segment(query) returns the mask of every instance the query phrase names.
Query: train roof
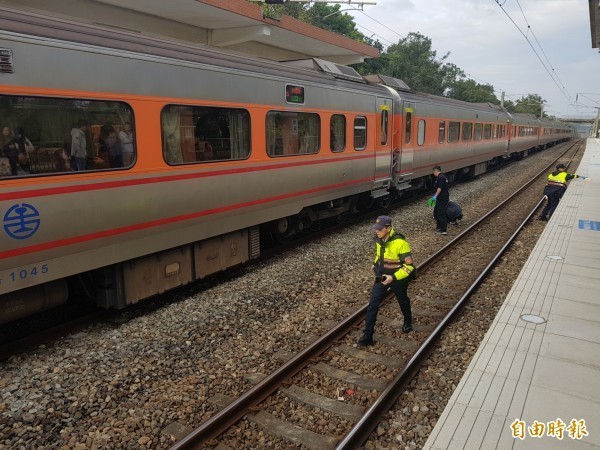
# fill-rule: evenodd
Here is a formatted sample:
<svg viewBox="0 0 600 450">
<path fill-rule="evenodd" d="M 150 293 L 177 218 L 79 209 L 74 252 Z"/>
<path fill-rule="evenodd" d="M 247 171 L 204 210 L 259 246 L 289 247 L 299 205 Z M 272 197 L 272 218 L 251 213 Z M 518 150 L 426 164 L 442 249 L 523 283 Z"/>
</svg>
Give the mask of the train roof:
<svg viewBox="0 0 600 450">
<path fill-rule="evenodd" d="M 381 75 L 359 75 L 353 68 L 315 58 L 280 62 L 248 56 L 239 53 L 171 39 L 143 35 L 116 27 L 91 24 L 24 11 L 6 7 L 0 7 L 0 27 L 3 31 L 57 40 L 180 60 L 279 77 L 341 87 L 383 95 L 389 95 L 389 88 L 398 93 L 401 99 L 424 102 L 433 105 L 474 109 L 484 112 L 510 115 L 501 106 L 488 103 L 471 103 L 446 97 L 414 91 L 400 79 Z M 521 123 L 540 124 L 539 119 L 525 114 L 510 114 Z"/>
<path fill-rule="evenodd" d="M 4 31 L 100 47 L 180 60 L 274 76 L 319 83 L 326 85 L 339 85 L 356 88 L 360 86 L 361 90 L 381 93 L 383 89 L 373 85 L 368 85 L 352 68 L 333 63 L 328 63 L 338 68 L 339 75 L 332 70 L 315 70 L 315 68 L 296 64 L 292 61 L 280 62 L 254 57 L 231 51 L 213 48 L 199 44 L 192 44 L 171 39 L 141 35 L 131 31 L 101 25 L 89 24 L 0 6 L 0 29 Z"/>
</svg>

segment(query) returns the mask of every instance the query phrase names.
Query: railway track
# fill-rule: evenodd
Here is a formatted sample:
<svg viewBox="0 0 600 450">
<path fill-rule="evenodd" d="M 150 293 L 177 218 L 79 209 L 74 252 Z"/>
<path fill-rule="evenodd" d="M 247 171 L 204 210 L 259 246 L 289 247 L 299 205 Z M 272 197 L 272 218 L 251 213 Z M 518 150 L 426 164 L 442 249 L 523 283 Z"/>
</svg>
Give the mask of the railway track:
<svg viewBox="0 0 600 450">
<path fill-rule="evenodd" d="M 352 312 L 339 324 L 320 323 L 333 326 L 320 337 L 305 335 L 304 340 L 311 343 L 296 355 L 282 354 L 274 355 L 286 363 L 266 377 L 256 373 L 254 387 L 236 399 L 218 395 L 211 400 L 220 411 L 174 445 L 173 449 L 199 448 L 208 445 L 234 446 L 245 447 L 244 443 L 228 439 L 228 430 L 235 426 L 244 429 L 259 427 L 264 430 L 264 441 L 246 445 L 266 445 L 280 439 L 279 445 L 302 445 L 306 448 L 355 448 L 361 445 L 401 393 L 404 385 L 418 369 L 420 361 L 429 353 L 442 331 L 446 327 L 542 203 L 539 193 L 545 181 L 542 177 L 556 162 L 555 160 L 536 177 L 418 266 L 419 277 L 410 286 L 416 332 L 406 336 L 400 333 L 401 321 L 393 317 L 399 315 L 397 306 L 388 300 L 380 311 L 375 346 L 366 350 L 355 348 L 354 343 L 359 334 L 356 326 L 364 317 L 366 306 Z M 369 365 L 378 369 L 382 376 L 378 379 L 366 377 L 361 369 Z M 576 154 L 583 143 L 577 141 L 566 150 Z M 293 418 L 301 416 L 312 418 L 299 426 Z"/>
<path fill-rule="evenodd" d="M 13 356 L 40 346 L 49 344 L 70 333 L 75 333 L 89 326 L 102 321 L 120 321 L 120 311 L 105 311 L 86 304 L 86 299 L 78 301 L 71 301 L 67 304 L 56 309 L 33 317 L 21 319 L 13 323 L 0 326 L 0 361 L 5 360 Z M 268 246 L 261 251 L 261 256 L 248 265 L 258 264 L 275 256 L 294 249 L 298 248 L 329 233 L 334 229 L 338 230 L 349 227 L 381 214 L 389 212 L 390 208 L 398 209 L 414 201 L 419 201 L 427 196 L 423 193 L 412 193 L 396 200 L 393 204 L 334 220 L 325 221 L 319 228 L 299 235 L 293 240 Z M 151 310 L 156 308 L 155 304 L 163 305 L 183 296 L 191 289 L 188 285 L 163 294 L 152 300 L 148 300 L 139 304 L 130 306 L 128 310 L 131 316 L 144 314 L 143 310 Z M 234 268 L 225 273 L 218 273 L 196 284 L 201 286 L 212 285 L 235 276 L 239 268 Z M 504 167 L 500 166 L 494 170 Z"/>
</svg>

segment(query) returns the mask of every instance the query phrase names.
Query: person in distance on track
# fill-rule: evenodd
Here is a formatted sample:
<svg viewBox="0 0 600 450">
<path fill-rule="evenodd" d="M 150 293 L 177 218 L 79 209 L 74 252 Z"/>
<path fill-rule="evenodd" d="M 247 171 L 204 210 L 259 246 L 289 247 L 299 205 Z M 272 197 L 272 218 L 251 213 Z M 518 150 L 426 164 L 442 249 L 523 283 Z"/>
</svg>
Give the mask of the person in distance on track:
<svg viewBox="0 0 600 450">
<path fill-rule="evenodd" d="M 570 174 L 566 172 L 566 166 L 561 163 L 556 166 L 556 170 L 548 175 L 547 184 L 544 189 L 544 195 L 547 196 L 547 203 L 540 216 L 540 220 L 545 221 L 549 220 L 558 205 L 560 200 L 566 191 L 567 182 L 575 178 L 582 178 L 586 181 L 587 177 L 574 174 Z"/>
<path fill-rule="evenodd" d="M 392 227 L 392 219 L 388 216 L 379 216 L 372 227 L 376 234 L 375 247 L 375 260 L 372 268 L 376 276 L 369 303 L 367 307 L 364 334 L 357 344 L 361 346 L 374 345 L 373 336 L 380 302 L 390 288 L 395 295 L 404 317 L 402 331 L 406 333 L 412 331 L 412 318 L 410 302 L 407 293 L 408 285 L 415 275 L 415 269 L 410 246 L 403 235 L 395 231 Z"/>
<path fill-rule="evenodd" d="M 449 200 L 448 180 L 445 174 L 441 172 L 441 167 L 436 165 L 433 169 L 433 174 L 435 177 L 435 183 L 436 191 L 433 197 L 428 202 L 435 205 L 433 214 L 436 221 L 437 226 L 436 230 L 438 234 L 447 235 L 447 222 L 446 211 Z"/>
</svg>

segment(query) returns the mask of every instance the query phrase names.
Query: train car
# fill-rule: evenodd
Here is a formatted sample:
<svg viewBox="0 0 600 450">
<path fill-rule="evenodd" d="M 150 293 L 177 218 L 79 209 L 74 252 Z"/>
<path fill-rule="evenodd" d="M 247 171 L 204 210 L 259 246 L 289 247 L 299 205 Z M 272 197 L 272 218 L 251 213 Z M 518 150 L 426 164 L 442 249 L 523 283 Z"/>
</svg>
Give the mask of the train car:
<svg viewBox="0 0 600 450">
<path fill-rule="evenodd" d="M 544 119 L 540 119 L 540 123 L 539 140 L 538 145 L 543 148 L 549 145 L 552 145 L 558 142 L 574 137 L 574 130 L 569 126 L 555 119 L 542 118 Z"/>
<path fill-rule="evenodd" d="M 393 186 L 396 190 L 421 188 L 431 181 L 431 167 L 441 163 L 451 182 L 455 177 L 480 175 L 507 158 L 509 153 L 508 142 L 509 114 L 498 106 L 486 103 L 475 104 L 413 91 L 400 80 L 385 76 L 369 75 L 364 78 L 370 83 L 384 85 L 395 92 L 395 111 L 400 111 L 394 122 L 398 127 L 395 133 L 393 171 Z"/>
<path fill-rule="evenodd" d="M 394 166 L 394 176 L 397 180 L 396 185 L 409 176 L 413 188 L 418 188 L 430 181 L 431 168 L 435 165 L 441 164 L 452 182 L 456 176 L 475 176 L 481 174 L 504 158 L 507 152 L 506 137 L 506 113 L 498 108 L 485 104 L 473 104 L 428 94 L 401 92 L 402 125 L 398 134 L 400 141 L 396 146 L 399 163 Z"/>
<path fill-rule="evenodd" d="M 249 58 L 138 35 L 129 32 L 3 9 L 0 47 L 11 59 L 9 69 L 0 75 L 0 116 L 7 127 L 24 129 L 35 150 L 27 154 L 28 165 L 1 179 L 0 214 L 4 223 L 0 237 L 0 315 L 4 322 L 63 302 L 74 283 L 102 306 L 119 308 L 258 256 L 259 225 L 272 222 L 275 233 L 285 236 L 307 223 L 347 211 L 362 197 L 370 198 L 382 189 L 374 167 L 379 154 L 385 155 L 388 177 L 392 150 L 392 114 L 385 112 L 384 135 L 376 122 L 384 122 L 381 105 L 392 105 L 388 89 L 365 83 L 358 74 L 344 75 Z M 124 158 L 115 141 L 131 125 L 132 154 Z"/>
<path fill-rule="evenodd" d="M 539 144 L 539 138 L 540 122 L 538 118 L 528 114 L 512 113 L 510 116 L 509 149 L 509 153 L 522 153 L 526 157 L 528 150 L 536 148 Z"/>
<path fill-rule="evenodd" d="M 6 322 L 62 304 L 74 287 L 105 308 L 120 308 L 259 256 L 259 226 L 285 239 L 316 221 L 354 211 L 376 201 L 386 201 L 396 193 L 426 185 L 433 164 L 440 164 L 451 173 L 480 173 L 508 152 L 507 114 L 490 106 L 476 105 L 415 93 L 398 85 L 400 81 L 363 78 L 350 68 L 314 59 L 281 64 L 183 43 L 143 36 L 131 32 L 0 7 L 0 117 L 3 129 L 0 182 L 0 322 Z"/>
</svg>

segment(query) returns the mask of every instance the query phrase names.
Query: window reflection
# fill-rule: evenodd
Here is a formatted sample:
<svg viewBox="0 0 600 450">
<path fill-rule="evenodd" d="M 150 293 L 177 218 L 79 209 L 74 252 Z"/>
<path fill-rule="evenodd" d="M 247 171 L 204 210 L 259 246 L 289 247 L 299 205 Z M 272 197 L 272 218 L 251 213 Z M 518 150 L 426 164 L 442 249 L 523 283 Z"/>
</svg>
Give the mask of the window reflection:
<svg viewBox="0 0 600 450">
<path fill-rule="evenodd" d="M 26 176 L 106 169 L 117 169 L 130 167 L 135 159 L 135 139 L 132 125 L 133 113 L 129 106 L 121 102 L 114 102 L 78 99 L 71 99 L 13 96 L 0 96 L 0 119 L 2 123 L 2 134 L 0 144 L 0 177 Z M 113 131 L 102 134 L 101 129 Z M 122 134 L 127 140 L 121 140 Z"/>
</svg>

